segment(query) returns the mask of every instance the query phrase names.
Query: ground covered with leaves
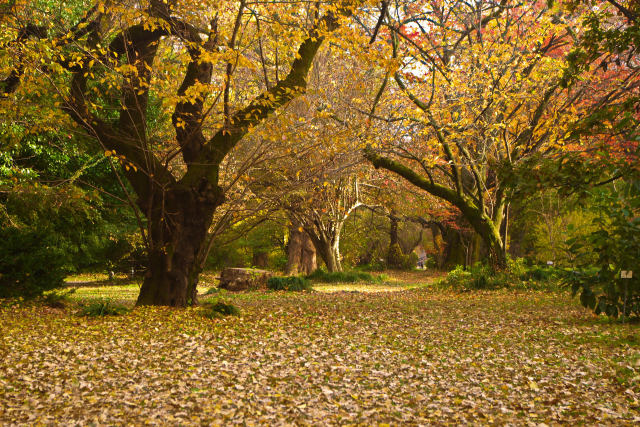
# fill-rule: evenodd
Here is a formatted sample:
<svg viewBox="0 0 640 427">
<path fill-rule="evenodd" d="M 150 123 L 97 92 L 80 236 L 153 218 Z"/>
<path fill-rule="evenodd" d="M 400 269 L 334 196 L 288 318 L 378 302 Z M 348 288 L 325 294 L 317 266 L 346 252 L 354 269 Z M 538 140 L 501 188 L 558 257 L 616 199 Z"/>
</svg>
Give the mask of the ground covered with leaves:
<svg viewBox="0 0 640 427">
<path fill-rule="evenodd" d="M 0 424 L 134 424 L 149 423 L 201 424 L 378 424 L 542 423 L 633 424 L 640 422 L 640 335 L 637 324 L 622 325 L 597 318 L 565 294 L 530 291 L 483 291 L 458 293 L 423 287 L 408 290 L 398 286 L 396 292 L 319 292 L 307 293 L 257 292 L 225 297 L 240 308 L 242 315 L 208 320 L 200 309 L 138 308 L 123 316 L 80 317 L 72 310 L 51 309 L 38 305 L 6 306 L 0 310 Z"/>
</svg>

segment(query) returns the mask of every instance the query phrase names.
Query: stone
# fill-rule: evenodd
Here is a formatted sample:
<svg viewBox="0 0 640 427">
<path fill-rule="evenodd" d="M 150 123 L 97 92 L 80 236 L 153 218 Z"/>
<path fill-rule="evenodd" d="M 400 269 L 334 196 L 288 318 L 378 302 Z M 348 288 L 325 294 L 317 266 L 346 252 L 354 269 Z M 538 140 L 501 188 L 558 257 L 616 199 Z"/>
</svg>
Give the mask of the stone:
<svg viewBox="0 0 640 427">
<path fill-rule="evenodd" d="M 218 288 L 234 292 L 261 289 L 267 289 L 267 280 L 274 275 L 272 272 L 265 270 L 245 268 L 226 268 L 222 271 L 219 283 Z"/>
</svg>

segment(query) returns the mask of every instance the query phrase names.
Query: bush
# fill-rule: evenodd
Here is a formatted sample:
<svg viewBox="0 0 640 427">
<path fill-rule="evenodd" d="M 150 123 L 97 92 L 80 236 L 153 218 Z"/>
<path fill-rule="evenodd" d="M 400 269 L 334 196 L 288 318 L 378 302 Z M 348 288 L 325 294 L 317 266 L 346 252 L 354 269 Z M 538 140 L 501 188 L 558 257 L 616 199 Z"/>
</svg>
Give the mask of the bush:
<svg viewBox="0 0 640 427">
<path fill-rule="evenodd" d="M 399 244 L 393 244 L 389 249 L 387 257 L 387 263 L 388 267 L 393 269 L 410 270 L 414 269 L 417 265 L 418 260 L 418 256 L 412 252 L 406 255 L 403 253 L 401 248 Z"/>
<path fill-rule="evenodd" d="M 402 268 L 404 270 L 411 270 L 416 269 L 419 258 L 417 254 L 413 252 L 410 253 L 406 255 L 405 256 L 403 261 Z"/>
<path fill-rule="evenodd" d="M 507 286 L 505 274 L 500 272 L 493 272 L 488 266 L 477 263 L 466 271 L 462 266 L 456 266 L 439 284 L 446 287 L 465 289 L 493 289 Z"/>
<path fill-rule="evenodd" d="M 361 271 L 352 271 L 334 272 L 330 273 L 320 269 L 305 277 L 308 279 L 324 283 L 335 283 L 340 282 L 345 283 L 362 282 L 379 283 L 383 281 L 384 279 L 383 275 L 374 276 L 369 273 Z"/>
<path fill-rule="evenodd" d="M 91 302 L 83 306 L 80 310 L 78 314 L 81 316 L 95 317 L 102 316 L 113 316 L 125 314 L 131 311 L 126 307 L 120 304 L 115 303 L 109 299 L 105 299 Z"/>
<path fill-rule="evenodd" d="M 291 276 L 285 277 L 279 276 L 275 276 L 269 278 L 267 282 L 267 288 L 272 290 L 297 291 L 311 291 L 312 287 L 310 281 L 304 278 L 297 276 Z"/>
<path fill-rule="evenodd" d="M 63 280 L 69 270 L 68 255 L 64 250 L 60 248 L 54 236 L 47 231 L 42 231 L 13 227 L 8 227 L 0 229 L 0 290 L 0 298 L 15 297 L 21 296 L 30 299 L 38 296 L 47 291 L 64 286 Z"/>
<path fill-rule="evenodd" d="M 634 269 L 640 258 L 640 180 L 628 182 L 618 188 L 598 189 L 594 190 L 592 207 L 598 215 L 593 222 L 596 229 L 587 235 L 576 237 L 570 240 L 570 252 L 574 255 L 577 268 L 566 275 L 565 281 L 572 289 L 573 296 L 580 292 L 580 301 L 584 306 L 593 310 L 597 314 L 603 313 L 610 317 L 627 316 L 631 315 L 640 316 L 640 271 L 635 270 L 632 278 L 621 278 L 621 271 Z"/>
<path fill-rule="evenodd" d="M 489 266 L 478 263 L 466 270 L 462 266 L 458 266 L 447 274 L 446 278 L 437 283 L 442 287 L 461 289 L 487 289 L 510 288 L 539 289 L 552 289 L 557 288 L 557 284 L 560 280 L 562 273 L 560 270 L 545 266 L 527 266 L 524 259 L 520 258 L 515 260 L 509 260 L 507 269 L 503 271 L 493 271 Z"/>
<path fill-rule="evenodd" d="M 362 271 L 371 272 L 377 272 L 384 271 L 387 267 L 385 262 L 381 259 L 377 259 L 372 261 L 368 264 L 363 265 L 356 267 Z"/>
<path fill-rule="evenodd" d="M 203 307 L 203 315 L 209 319 L 213 319 L 220 318 L 228 316 L 240 316 L 241 313 L 239 308 L 228 302 L 220 300 L 205 304 Z"/>
</svg>

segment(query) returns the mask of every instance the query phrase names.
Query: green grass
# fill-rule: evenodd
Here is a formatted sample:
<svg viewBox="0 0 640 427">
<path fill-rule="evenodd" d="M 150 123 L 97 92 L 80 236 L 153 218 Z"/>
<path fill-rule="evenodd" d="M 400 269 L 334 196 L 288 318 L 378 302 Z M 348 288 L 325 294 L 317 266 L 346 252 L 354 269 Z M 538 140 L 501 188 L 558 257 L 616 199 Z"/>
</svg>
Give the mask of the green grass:
<svg viewBox="0 0 640 427">
<path fill-rule="evenodd" d="M 388 280 L 388 276 L 383 274 L 379 275 L 373 275 L 367 272 L 359 271 L 355 270 L 351 271 L 333 272 L 329 272 L 319 269 L 307 276 L 307 279 L 313 280 L 314 282 L 327 283 L 351 283 L 355 282 L 378 283 Z"/>
<path fill-rule="evenodd" d="M 311 283 L 308 279 L 296 276 L 275 276 L 269 278 L 267 282 L 267 286 L 269 290 L 284 291 L 292 291 L 296 292 L 303 291 L 309 291 L 313 290 Z"/>
<path fill-rule="evenodd" d="M 140 291 L 140 285 L 136 283 L 131 283 L 133 284 L 106 286 L 89 286 L 76 288 L 75 294 L 70 295 L 72 299 L 78 302 L 89 300 L 93 300 L 108 299 L 131 305 L 135 302 Z"/>
<path fill-rule="evenodd" d="M 129 312 L 129 308 L 123 305 L 107 299 L 97 299 L 81 304 L 80 310 L 78 311 L 78 315 L 83 316 L 90 317 L 113 316 L 123 315 Z"/>
<path fill-rule="evenodd" d="M 76 289 L 72 288 L 73 289 L 61 290 L 55 290 L 46 292 L 40 297 L 40 301 L 45 305 L 52 308 L 57 308 L 62 309 L 73 303 L 71 296 L 75 293 Z"/>
</svg>

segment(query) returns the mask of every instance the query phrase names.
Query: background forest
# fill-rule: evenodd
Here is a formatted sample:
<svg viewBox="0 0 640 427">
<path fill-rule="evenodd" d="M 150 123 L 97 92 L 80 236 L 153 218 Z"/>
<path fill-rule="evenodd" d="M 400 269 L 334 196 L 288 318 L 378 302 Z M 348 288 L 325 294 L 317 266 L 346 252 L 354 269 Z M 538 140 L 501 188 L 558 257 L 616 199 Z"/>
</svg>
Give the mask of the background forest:
<svg viewBox="0 0 640 427">
<path fill-rule="evenodd" d="M 638 230 L 638 5 L 633 2 L 595 1 L 553 1 L 393 2 L 343 1 L 323 3 L 128 1 L 87 2 L 11 1 L 2 6 L 0 203 L 0 295 L 33 296 L 62 285 L 65 275 L 94 271 L 136 274 L 144 279 L 137 304 L 185 306 L 196 303 L 199 273 L 231 267 L 258 267 L 290 274 L 311 274 L 317 267 L 329 271 L 427 268 L 454 272 L 451 283 L 471 275 L 476 285 L 508 285 L 529 274 L 550 275 L 572 286 L 585 304 L 613 316 L 640 310 L 638 278 L 620 279 L 621 271 L 634 270 L 640 246 Z"/>
</svg>

